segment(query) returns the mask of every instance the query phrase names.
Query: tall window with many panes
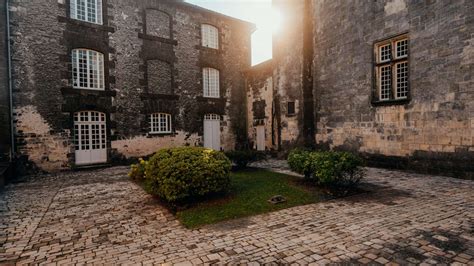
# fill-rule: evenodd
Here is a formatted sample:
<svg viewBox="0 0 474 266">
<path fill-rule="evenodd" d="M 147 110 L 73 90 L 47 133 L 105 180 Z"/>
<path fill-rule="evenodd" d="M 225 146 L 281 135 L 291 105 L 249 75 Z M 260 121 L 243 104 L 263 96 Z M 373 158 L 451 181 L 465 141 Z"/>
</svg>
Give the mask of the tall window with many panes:
<svg viewBox="0 0 474 266">
<path fill-rule="evenodd" d="M 204 97 L 213 98 L 219 98 L 220 96 L 220 89 L 219 74 L 219 70 L 212 68 L 203 68 L 203 95 Z"/>
<path fill-rule="evenodd" d="M 100 90 L 104 90 L 104 55 L 96 51 L 87 49 L 74 49 L 71 56 L 72 62 L 71 61 L 72 69 L 72 78 L 73 88 L 80 89 Z"/>
<path fill-rule="evenodd" d="M 211 25 L 206 24 L 202 24 L 201 26 L 201 30 L 202 46 L 205 47 L 215 49 L 219 49 L 219 37 L 218 28 L 215 27 Z"/>
<path fill-rule="evenodd" d="M 405 34 L 376 43 L 374 48 L 375 52 L 375 61 L 376 101 L 394 101 L 407 99 L 409 95 L 409 65 L 408 61 L 409 53 L 409 41 L 408 36 Z"/>
<path fill-rule="evenodd" d="M 103 24 L 102 17 L 102 0 L 70 0 L 70 15 L 72 19 L 83 21 L 96 24 Z"/>
</svg>

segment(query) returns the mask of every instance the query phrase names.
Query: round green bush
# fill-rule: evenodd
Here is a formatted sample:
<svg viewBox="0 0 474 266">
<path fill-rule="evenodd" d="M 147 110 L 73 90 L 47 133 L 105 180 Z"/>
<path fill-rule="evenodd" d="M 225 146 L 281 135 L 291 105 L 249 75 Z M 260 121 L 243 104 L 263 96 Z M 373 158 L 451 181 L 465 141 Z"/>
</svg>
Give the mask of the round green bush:
<svg viewBox="0 0 474 266">
<path fill-rule="evenodd" d="M 359 156 L 349 152 L 319 151 L 315 151 L 311 152 L 298 149 L 294 149 L 288 156 L 288 163 L 291 169 L 297 173 L 304 174 L 306 178 L 315 182 L 320 185 L 336 187 L 353 187 L 357 185 L 365 175 L 363 167 L 364 161 Z"/>
<path fill-rule="evenodd" d="M 307 178 L 309 174 L 311 174 L 311 170 L 309 168 L 309 161 L 308 159 L 311 153 L 309 151 L 297 148 L 291 151 L 288 156 L 287 161 L 291 170 L 297 173 L 305 175 Z"/>
<path fill-rule="evenodd" d="M 150 158 L 146 167 L 146 186 L 149 193 L 159 196 L 162 199 L 170 203 L 184 201 L 193 199 L 213 193 L 223 192 L 227 190 L 230 184 L 230 177 L 231 163 L 227 157 L 221 152 L 199 147 L 182 147 L 176 148 L 162 149 Z"/>
</svg>

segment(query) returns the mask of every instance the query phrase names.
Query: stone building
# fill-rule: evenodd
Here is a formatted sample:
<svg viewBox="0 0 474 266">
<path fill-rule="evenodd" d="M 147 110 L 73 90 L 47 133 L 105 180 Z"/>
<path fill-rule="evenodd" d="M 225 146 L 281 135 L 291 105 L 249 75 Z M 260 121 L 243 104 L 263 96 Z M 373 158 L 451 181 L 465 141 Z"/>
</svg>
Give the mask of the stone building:
<svg viewBox="0 0 474 266">
<path fill-rule="evenodd" d="M 266 104 L 275 106 L 265 114 L 270 118 L 279 140 L 271 148 L 285 151 L 294 146 L 303 146 L 323 149 L 348 150 L 360 153 L 367 157 L 372 165 L 413 169 L 472 177 L 474 170 L 474 1 L 455 0 L 443 1 L 378 0 L 374 1 L 310 0 L 280 1 L 275 0 L 274 4 L 281 9 L 285 18 L 282 29 L 274 39 L 273 71 L 268 71 L 266 76 L 260 75 L 260 80 L 271 79 L 273 84 L 273 100 L 267 100 Z M 253 99 L 264 92 L 253 89 L 261 84 L 250 80 L 248 91 L 249 108 L 257 104 Z M 251 141 L 256 142 L 256 134 L 250 134 Z M 254 69 L 254 73 L 261 73 L 260 69 Z"/>
<path fill-rule="evenodd" d="M 22 168 L 54 171 L 86 165 L 109 163 L 147 155 L 165 146 L 198 145 L 225 150 L 246 147 L 285 154 L 294 147 L 353 151 L 364 155 L 372 165 L 472 176 L 474 166 L 474 2 L 465 0 L 431 1 L 391 0 L 361 1 L 327 0 L 273 0 L 274 6 L 283 11 L 284 23 L 273 41 L 273 59 L 250 68 L 250 36 L 255 27 L 251 24 L 179 1 L 133 0 L 98 0 L 95 7 L 78 0 L 42 0 L 28 1 L 10 0 L 13 74 L 13 106 L 16 135 L 16 155 Z M 9 119 L 7 85 L 0 92 L 0 119 Z M 2 134 L 2 154 L 9 154 L 11 143 Z M 0 59 L 1 66 L 5 66 L 6 47 L 2 43 Z M 5 67 L 0 67 L 0 82 L 6 85 Z M 9 133 L 7 123 L 2 123 L 1 132 Z"/>
<path fill-rule="evenodd" d="M 53 171 L 94 164 L 101 164 L 148 155 L 163 147 L 190 145 L 202 145 L 219 150 L 233 149 L 245 140 L 246 130 L 245 114 L 242 110 L 246 95 L 243 71 L 250 67 L 250 38 L 255 25 L 180 1 L 132 0 L 101 0 L 95 1 L 65 0 L 42 0 L 28 1 L 10 0 L 13 73 L 14 111 L 18 161 L 22 169 Z"/>
</svg>

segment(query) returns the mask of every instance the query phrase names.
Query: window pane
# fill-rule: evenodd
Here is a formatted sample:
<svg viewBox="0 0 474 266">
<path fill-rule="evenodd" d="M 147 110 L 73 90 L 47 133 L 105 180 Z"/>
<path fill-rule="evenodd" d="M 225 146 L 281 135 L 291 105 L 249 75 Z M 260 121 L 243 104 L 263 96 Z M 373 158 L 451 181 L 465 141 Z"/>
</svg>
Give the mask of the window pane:
<svg viewBox="0 0 474 266">
<path fill-rule="evenodd" d="M 390 99 L 391 85 L 391 77 L 392 79 L 391 70 L 391 66 L 382 66 L 380 69 L 380 100 L 385 100 Z"/>
<path fill-rule="evenodd" d="M 396 64 L 396 97 L 399 98 L 406 98 L 408 95 L 408 62 L 404 62 Z"/>
<path fill-rule="evenodd" d="M 202 45 L 209 48 L 218 49 L 219 45 L 218 40 L 218 30 L 216 27 L 209 25 L 203 24 L 201 28 L 202 41 Z"/>
<path fill-rule="evenodd" d="M 83 49 L 77 49 L 72 51 L 72 63 L 73 85 L 74 88 L 90 89 L 103 90 L 104 86 L 103 55 L 95 51 Z"/>
<path fill-rule="evenodd" d="M 79 20 L 98 24 L 102 24 L 102 0 L 71 0 L 70 5 L 70 10 L 71 18 Z"/>
<path fill-rule="evenodd" d="M 219 72 L 218 70 L 211 68 L 204 68 L 203 71 L 203 83 L 204 97 L 220 98 L 220 95 Z"/>
<path fill-rule="evenodd" d="M 160 113 L 155 113 L 150 115 L 150 133 L 171 133 L 171 116 L 170 114 Z"/>
<path fill-rule="evenodd" d="M 385 62 L 390 60 L 391 58 L 391 44 L 387 44 L 387 45 L 380 46 L 380 52 L 379 50 L 380 58 L 380 62 Z"/>
<path fill-rule="evenodd" d="M 397 42 L 396 43 L 396 56 L 397 58 L 406 57 L 408 54 L 408 40 L 406 39 L 402 40 L 401 40 Z"/>
</svg>

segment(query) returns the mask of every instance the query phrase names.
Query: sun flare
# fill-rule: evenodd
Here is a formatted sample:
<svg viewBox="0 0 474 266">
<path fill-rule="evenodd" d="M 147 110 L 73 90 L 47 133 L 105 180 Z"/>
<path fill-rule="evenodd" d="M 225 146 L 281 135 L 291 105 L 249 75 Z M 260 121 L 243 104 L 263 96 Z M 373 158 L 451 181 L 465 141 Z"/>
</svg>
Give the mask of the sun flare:
<svg viewBox="0 0 474 266">
<path fill-rule="evenodd" d="M 257 29 L 252 36 L 252 64 L 254 65 L 272 58 L 272 37 L 281 30 L 283 21 L 282 14 L 278 9 L 272 7 L 272 0 L 190 0 L 186 1 L 231 16 L 254 23 Z"/>
</svg>

